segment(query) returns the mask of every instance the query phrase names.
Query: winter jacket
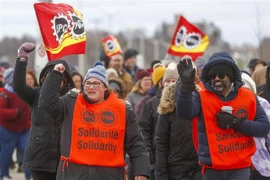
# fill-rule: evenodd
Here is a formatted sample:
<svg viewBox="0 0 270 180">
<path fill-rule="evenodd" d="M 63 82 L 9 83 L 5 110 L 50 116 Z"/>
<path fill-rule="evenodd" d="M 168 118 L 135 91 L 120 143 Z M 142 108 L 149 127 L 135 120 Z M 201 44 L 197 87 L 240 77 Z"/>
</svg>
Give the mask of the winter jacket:
<svg viewBox="0 0 270 180">
<path fill-rule="evenodd" d="M 40 99 L 39 106 L 43 108 L 55 119 L 61 122 L 62 126 L 61 137 L 61 155 L 69 158 L 71 147 L 71 139 L 72 123 L 75 103 L 78 94 L 71 92 L 67 94 L 61 98 L 59 98 L 58 92 L 63 76 L 62 74 L 56 71 L 52 71 L 47 77 L 41 90 L 41 94 Z M 133 170 L 135 177 L 136 175 L 149 176 L 150 174 L 150 169 L 149 156 L 146 149 L 142 138 L 139 133 L 136 121 L 135 115 L 131 107 L 127 103 L 126 108 L 126 127 L 125 134 L 124 151 L 128 153 L 134 169 Z M 62 171 L 63 161 L 60 161 L 57 176 L 57 180 L 80 180 L 84 179 L 95 180 L 117 180 L 124 179 L 124 167 L 110 168 L 109 167 L 95 166 L 80 165 L 70 162 L 68 166 Z M 84 99 L 89 103 L 91 102 Z"/>
<path fill-rule="evenodd" d="M 158 115 L 157 108 L 160 103 L 161 94 L 161 90 L 160 88 L 157 92 L 156 96 L 147 101 L 142 110 L 138 118 L 138 124 L 143 135 L 148 152 L 149 150 L 150 156 L 151 164 L 155 164 L 155 154 L 156 150 L 155 143 L 155 134 L 156 126 L 159 114 Z"/>
<path fill-rule="evenodd" d="M 256 152 L 255 153 L 252 157 L 252 163 L 254 167 L 262 176 L 266 177 L 270 177 L 270 133 L 267 133 L 269 134 L 265 137 L 261 138 L 257 138 L 255 137 L 256 148 Z M 259 101 L 262 107 L 265 111 L 269 121 L 270 121 L 270 105 L 268 101 L 258 96 Z"/>
<path fill-rule="evenodd" d="M 251 76 L 256 85 L 256 86 L 260 86 L 266 83 L 266 75 L 265 77 L 267 70 L 267 66 L 263 66 L 265 67 L 262 67 L 253 72 Z"/>
<path fill-rule="evenodd" d="M 269 102 L 270 102 L 270 80 L 269 76 L 270 72 L 270 64 L 269 62 L 267 67 L 263 67 L 263 68 L 267 69 L 265 70 L 266 72 L 260 76 L 263 76 L 266 81 L 264 84 L 257 86 L 257 90 L 258 94 L 259 95 L 265 99 Z M 259 70 L 261 71 L 262 68 Z"/>
<path fill-rule="evenodd" d="M 126 72 L 124 68 L 122 70 L 121 69 L 119 73 L 118 71 L 119 77 L 122 81 L 123 80 L 124 83 L 126 87 L 127 92 L 131 92 L 133 85 L 133 83 L 131 75 L 127 72 Z"/>
<path fill-rule="evenodd" d="M 30 107 L 17 96 L 16 93 L 10 92 L 3 88 L 0 88 L 0 125 L 9 131 L 18 132 L 28 131 L 29 130 L 31 126 L 30 113 Z"/>
<path fill-rule="evenodd" d="M 135 85 L 137 81 L 136 74 L 137 70 L 139 69 L 138 66 L 135 66 L 134 70 L 130 70 L 128 67 L 124 67 L 125 71 L 131 75 L 133 83 L 133 85 Z"/>
<path fill-rule="evenodd" d="M 137 106 L 140 101 L 145 95 L 137 93 L 138 92 L 131 92 L 127 95 L 126 99 L 131 105 L 134 110 L 135 112 L 137 108 Z"/>
<path fill-rule="evenodd" d="M 201 168 L 198 162 L 198 157 L 192 141 L 192 122 L 187 120 L 179 119 L 176 114 L 175 107 L 176 109 L 176 98 L 174 92 L 175 84 L 172 84 L 164 89 L 162 95 L 160 103 L 158 109 L 160 115 L 157 123 L 155 140 L 156 142 L 156 180 L 179 180 L 189 176 L 191 180 L 193 175 L 193 174 L 200 173 Z"/>
<path fill-rule="evenodd" d="M 31 118 L 32 126 L 29 139 L 26 148 L 25 152 L 23 166 L 33 171 L 43 171 L 52 173 L 56 173 L 59 160 L 60 160 L 60 125 L 56 119 L 52 117 L 41 108 L 38 105 L 40 91 L 40 87 L 36 87 L 32 88 L 26 85 L 26 72 L 27 62 L 21 61 L 17 59 L 14 73 L 14 77 L 13 82 L 14 90 L 22 100 L 28 104 L 31 108 Z M 66 71 L 70 71 L 67 64 L 63 59 L 58 61 L 50 61 L 43 69 L 40 74 L 40 85 L 42 85 L 41 79 L 45 76 L 47 71 L 53 69 L 54 65 L 61 62 L 65 65 Z M 65 73 L 71 88 L 75 86 L 74 85 L 69 72 Z"/>
<path fill-rule="evenodd" d="M 238 90 L 243 84 L 239 69 L 229 54 L 225 52 L 217 53 L 212 55 L 207 63 L 204 68 L 202 74 L 202 81 L 205 87 L 205 89 L 211 92 L 214 92 L 219 99 L 224 102 L 232 100 L 238 95 Z M 198 151 L 199 161 L 203 164 L 208 166 L 212 166 L 212 161 L 209 148 L 203 114 L 200 96 L 198 92 L 188 93 L 183 93 L 179 91 L 178 93 L 177 108 L 177 114 L 180 118 L 189 119 L 196 117 L 198 117 Z M 230 93 L 225 97 L 221 94 L 213 90 L 210 83 L 208 75 L 210 68 L 214 65 L 220 63 L 227 63 L 234 69 L 235 79 L 233 80 L 234 86 Z M 257 99 L 257 104 L 256 111 L 254 121 L 245 120 L 239 128 L 240 132 L 247 136 L 262 137 L 266 136 L 268 133 L 270 128 L 270 124 L 264 111 L 260 105 Z"/>
<path fill-rule="evenodd" d="M 137 117 L 139 116 L 143 107 L 147 101 L 156 95 L 156 91 L 154 87 L 153 87 L 148 91 L 147 95 L 142 98 L 137 105 L 136 110 L 135 108 L 135 113 Z"/>
</svg>

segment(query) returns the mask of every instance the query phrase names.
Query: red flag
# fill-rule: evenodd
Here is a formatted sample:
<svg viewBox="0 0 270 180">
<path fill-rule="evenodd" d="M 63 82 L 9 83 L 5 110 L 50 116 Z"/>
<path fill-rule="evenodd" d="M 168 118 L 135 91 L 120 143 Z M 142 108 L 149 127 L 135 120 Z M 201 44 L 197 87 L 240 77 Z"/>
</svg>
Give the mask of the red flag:
<svg viewBox="0 0 270 180">
<path fill-rule="evenodd" d="M 57 4 L 42 2 L 44 3 L 35 3 L 34 6 L 41 33 L 47 54 L 49 60 L 54 60 L 59 59 L 64 56 L 72 54 L 84 54 L 86 47 L 86 38 L 85 29 L 82 18 L 82 14 L 76 10 L 72 6 L 65 4 Z"/>
<path fill-rule="evenodd" d="M 179 19 L 178 25 L 177 26 L 169 48 L 167 52 L 167 53 L 172 55 L 175 56 L 181 56 L 188 55 L 192 57 L 193 61 L 197 61 L 196 60 L 200 55 L 201 57 L 208 46 L 210 41 L 209 40 L 208 36 L 203 33 L 202 31 L 192 24 L 187 21 L 182 15 Z"/>
<path fill-rule="evenodd" d="M 110 57 L 116 54 L 121 54 L 122 52 L 121 46 L 120 45 L 116 37 L 112 35 L 105 37 L 102 41 L 103 47 L 105 52 L 108 57 Z"/>
</svg>

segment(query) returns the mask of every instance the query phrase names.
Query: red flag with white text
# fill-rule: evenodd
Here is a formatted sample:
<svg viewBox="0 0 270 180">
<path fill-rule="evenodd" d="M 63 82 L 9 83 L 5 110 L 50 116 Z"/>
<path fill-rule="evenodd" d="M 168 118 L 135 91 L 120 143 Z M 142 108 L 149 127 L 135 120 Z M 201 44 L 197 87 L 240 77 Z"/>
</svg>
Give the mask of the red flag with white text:
<svg viewBox="0 0 270 180">
<path fill-rule="evenodd" d="M 102 42 L 104 50 L 107 56 L 110 57 L 117 54 L 122 54 L 122 50 L 119 42 L 115 36 L 113 35 L 109 35 L 111 36 L 108 36 L 104 38 L 103 38 Z"/>
<path fill-rule="evenodd" d="M 188 55 L 192 57 L 193 61 L 197 61 L 195 60 L 200 56 L 202 56 L 208 46 L 210 42 L 208 36 L 204 34 L 201 30 L 192 24 L 187 21 L 183 16 L 181 16 L 177 25 L 174 35 L 172 39 L 171 44 L 167 52 L 169 54 L 175 56 L 179 56 L 183 57 L 184 55 Z"/>
<path fill-rule="evenodd" d="M 66 55 L 77 54 L 85 54 L 86 48 L 86 37 L 85 28 L 83 22 L 83 18 L 82 14 L 71 6 L 63 3 L 57 4 L 44 2 L 40 3 L 35 3 L 34 7 L 36 14 L 42 37 L 47 54 L 49 61 L 59 59 Z"/>
</svg>

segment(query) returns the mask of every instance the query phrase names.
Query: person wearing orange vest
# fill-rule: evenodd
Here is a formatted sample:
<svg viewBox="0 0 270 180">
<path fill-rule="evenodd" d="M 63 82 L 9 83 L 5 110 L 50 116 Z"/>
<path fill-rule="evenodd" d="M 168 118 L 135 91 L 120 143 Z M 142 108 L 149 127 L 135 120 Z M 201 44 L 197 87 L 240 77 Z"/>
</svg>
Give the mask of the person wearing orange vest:
<svg viewBox="0 0 270 180">
<path fill-rule="evenodd" d="M 226 52 L 219 52 L 212 55 L 206 64 L 203 70 L 201 79 L 205 88 L 204 90 L 196 91 L 194 83 L 195 69 L 191 66 L 191 57 L 184 57 L 179 63 L 177 68 L 182 82 L 178 91 L 177 108 L 177 113 L 179 117 L 186 119 L 198 117 L 198 123 L 196 135 L 198 138 L 198 152 L 199 162 L 202 166 L 203 180 L 248 180 L 250 176 L 251 156 L 255 153 L 256 147 L 253 137 L 263 137 L 267 135 L 270 128 L 270 124 L 264 111 L 260 105 L 258 99 L 252 91 L 242 87 L 243 83 L 241 77 L 239 69 L 230 54 Z"/>
<path fill-rule="evenodd" d="M 116 95 L 108 88 L 108 81 L 105 68 L 101 62 L 96 62 L 94 67 L 89 69 L 84 79 L 83 83 L 84 87 L 83 92 L 78 94 L 72 91 L 60 98 L 58 92 L 62 81 L 65 68 L 62 64 L 57 64 L 54 69 L 47 77 L 41 90 L 39 105 L 40 108 L 44 108 L 52 117 L 62 117 L 61 156 L 61 160 L 59 164 L 56 180 L 83 180 L 87 179 L 100 180 L 115 180 L 124 179 L 125 171 L 124 169 L 125 165 L 125 153 L 127 152 L 134 166 L 133 169 L 135 180 L 145 180 L 150 174 L 150 168 L 149 155 L 144 144 L 143 139 L 139 132 L 135 114 L 129 104 L 126 104 L 124 100 L 118 99 Z"/>
</svg>

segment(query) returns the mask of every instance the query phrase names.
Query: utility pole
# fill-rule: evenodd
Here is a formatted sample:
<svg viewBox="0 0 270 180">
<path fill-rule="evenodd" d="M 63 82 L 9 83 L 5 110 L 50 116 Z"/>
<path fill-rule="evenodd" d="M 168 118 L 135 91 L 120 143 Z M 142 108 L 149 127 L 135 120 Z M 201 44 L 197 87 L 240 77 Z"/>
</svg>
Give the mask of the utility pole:
<svg viewBox="0 0 270 180">
<path fill-rule="evenodd" d="M 94 32 L 93 36 L 95 37 L 94 52 L 95 61 L 98 60 L 99 60 L 100 46 L 101 42 L 100 41 L 100 32 L 99 25 L 102 21 L 102 20 L 98 18 L 93 18 L 95 19 L 89 19 L 89 22 L 94 24 L 94 29 L 93 27 L 94 31 L 92 32 Z"/>
<path fill-rule="evenodd" d="M 264 55 L 263 57 L 263 46 L 262 42 L 263 36 L 263 25 L 261 19 L 261 11 L 259 10 L 259 6 L 257 6 L 256 9 L 256 23 L 257 31 L 255 33 L 256 37 L 258 41 L 258 47 L 259 55 L 260 59 L 263 59 Z"/>
<path fill-rule="evenodd" d="M 85 74 L 85 67 L 86 69 L 85 64 L 85 55 L 83 54 L 79 54 L 78 57 L 78 67 L 80 74 L 82 74 L 83 77 Z M 78 6 L 79 10 L 83 15 L 82 8 L 82 1 L 80 0 L 77 2 L 79 3 Z M 84 22 L 84 27 L 86 32 L 85 24 Z M 87 49 L 86 50 L 87 52 Z"/>
</svg>

